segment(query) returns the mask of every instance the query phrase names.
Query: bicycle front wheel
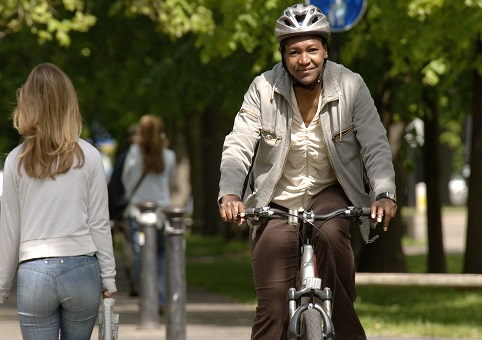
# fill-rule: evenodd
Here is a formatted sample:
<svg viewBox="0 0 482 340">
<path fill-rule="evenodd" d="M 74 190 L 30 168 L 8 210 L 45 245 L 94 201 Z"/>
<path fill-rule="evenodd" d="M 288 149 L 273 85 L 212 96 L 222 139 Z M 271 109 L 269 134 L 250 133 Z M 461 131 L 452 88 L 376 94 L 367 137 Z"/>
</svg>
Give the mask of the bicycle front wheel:
<svg viewBox="0 0 482 340">
<path fill-rule="evenodd" d="M 322 319 L 321 315 L 317 309 L 309 308 L 302 312 L 300 320 L 301 339 L 306 340 L 324 340 L 322 325 Z"/>
</svg>

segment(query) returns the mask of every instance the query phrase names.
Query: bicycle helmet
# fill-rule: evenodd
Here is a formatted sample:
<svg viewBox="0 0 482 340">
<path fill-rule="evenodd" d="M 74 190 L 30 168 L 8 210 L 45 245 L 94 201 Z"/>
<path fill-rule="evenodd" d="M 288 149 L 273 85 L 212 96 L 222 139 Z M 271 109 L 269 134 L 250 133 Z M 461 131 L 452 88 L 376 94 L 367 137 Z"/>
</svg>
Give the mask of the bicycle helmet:
<svg viewBox="0 0 482 340">
<path fill-rule="evenodd" d="M 312 34 L 321 36 L 328 40 L 330 33 L 330 27 L 329 22 L 325 14 L 317 7 L 313 5 L 300 4 L 296 4 L 284 10 L 280 18 L 276 22 L 274 33 L 277 40 L 279 42 L 289 37 L 300 35 Z"/>
</svg>

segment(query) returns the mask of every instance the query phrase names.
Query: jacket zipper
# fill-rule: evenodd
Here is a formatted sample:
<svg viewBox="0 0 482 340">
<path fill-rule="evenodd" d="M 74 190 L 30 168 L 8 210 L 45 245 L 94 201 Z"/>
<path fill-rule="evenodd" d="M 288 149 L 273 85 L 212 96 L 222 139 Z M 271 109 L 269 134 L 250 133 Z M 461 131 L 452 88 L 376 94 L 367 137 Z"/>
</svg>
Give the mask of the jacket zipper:
<svg viewBox="0 0 482 340">
<path fill-rule="evenodd" d="M 289 152 L 287 152 L 286 151 L 282 168 L 277 179 L 273 190 L 268 200 L 263 206 L 267 206 L 272 200 L 274 196 L 275 190 L 281 178 L 285 168 Z M 278 91 L 275 91 L 279 94 L 285 99 L 287 103 L 289 103 L 292 108 L 293 104 L 288 100 L 286 96 Z M 289 134 L 291 136 L 292 124 L 293 120 L 291 117 L 291 120 Z M 290 141 L 288 147 L 288 151 L 291 145 L 291 137 L 290 138 Z"/>
<path fill-rule="evenodd" d="M 351 202 L 351 198 L 349 196 L 347 191 L 344 186 L 340 180 L 338 173 L 338 171 L 335 167 L 332 158 L 332 154 L 331 147 L 326 142 L 326 137 L 324 131 L 322 127 L 322 119 L 320 119 L 320 123 L 319 121 L 321 131 L 323 136 L 323 141 L 325 144 L 327 151 L 329 161 L 334 173 L 337 180 L 340 185 L 345 193 L 345 194 L 350 200 Z"/>
</svg>

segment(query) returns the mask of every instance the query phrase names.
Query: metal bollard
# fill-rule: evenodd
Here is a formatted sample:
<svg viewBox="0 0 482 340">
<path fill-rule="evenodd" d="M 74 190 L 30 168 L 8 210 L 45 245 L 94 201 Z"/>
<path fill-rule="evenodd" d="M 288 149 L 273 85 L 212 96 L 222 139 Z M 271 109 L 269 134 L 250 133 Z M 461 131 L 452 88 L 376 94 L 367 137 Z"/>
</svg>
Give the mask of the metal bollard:
<svg viewBox="0 0 482 340">
<path fill-rule="evenodd" d="M 163 210 L 169 222 L 166 225 L 165 231 L 166 241 L 166 332 L 166 339 L 173 340 L 186 340 L 186 284 L 185 261 L 185 241 L 184 237 L 185 229 L 183 218 L 185 213 L 185 209 L 180 207 L 170 207 Z"/>
<path fill-rule="evenodd" d="M 158 310 L 159 299 L 158 294 L 157 256 L 157 203 L 151 200 L 147 200 L 136 205 L 140 211 L 137 219 L 141 227 L 139 233 L 139 243 L 141 248 L 140 253 L 140 271 L 139 294 L 140 311 L 139 328 L 155 329 L 160 327 L 160 322 Z"/>
</svg>

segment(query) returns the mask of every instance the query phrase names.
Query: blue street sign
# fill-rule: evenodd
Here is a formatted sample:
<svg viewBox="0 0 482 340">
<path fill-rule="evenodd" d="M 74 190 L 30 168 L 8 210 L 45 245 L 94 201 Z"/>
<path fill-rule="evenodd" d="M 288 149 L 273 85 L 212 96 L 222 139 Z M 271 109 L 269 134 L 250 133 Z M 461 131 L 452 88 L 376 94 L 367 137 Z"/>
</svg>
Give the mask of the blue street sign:
<svg viewBox="0 0 482 340">
<path fill-rule="evenodd" d="M 347 31 L 353 27 L 363 16 L 366 6 L 366 0 L 308 0 L 307 3 L 317 6 L 327 16 L 330 23 L 331 32 L 340 32 Z"/>
</svg>

